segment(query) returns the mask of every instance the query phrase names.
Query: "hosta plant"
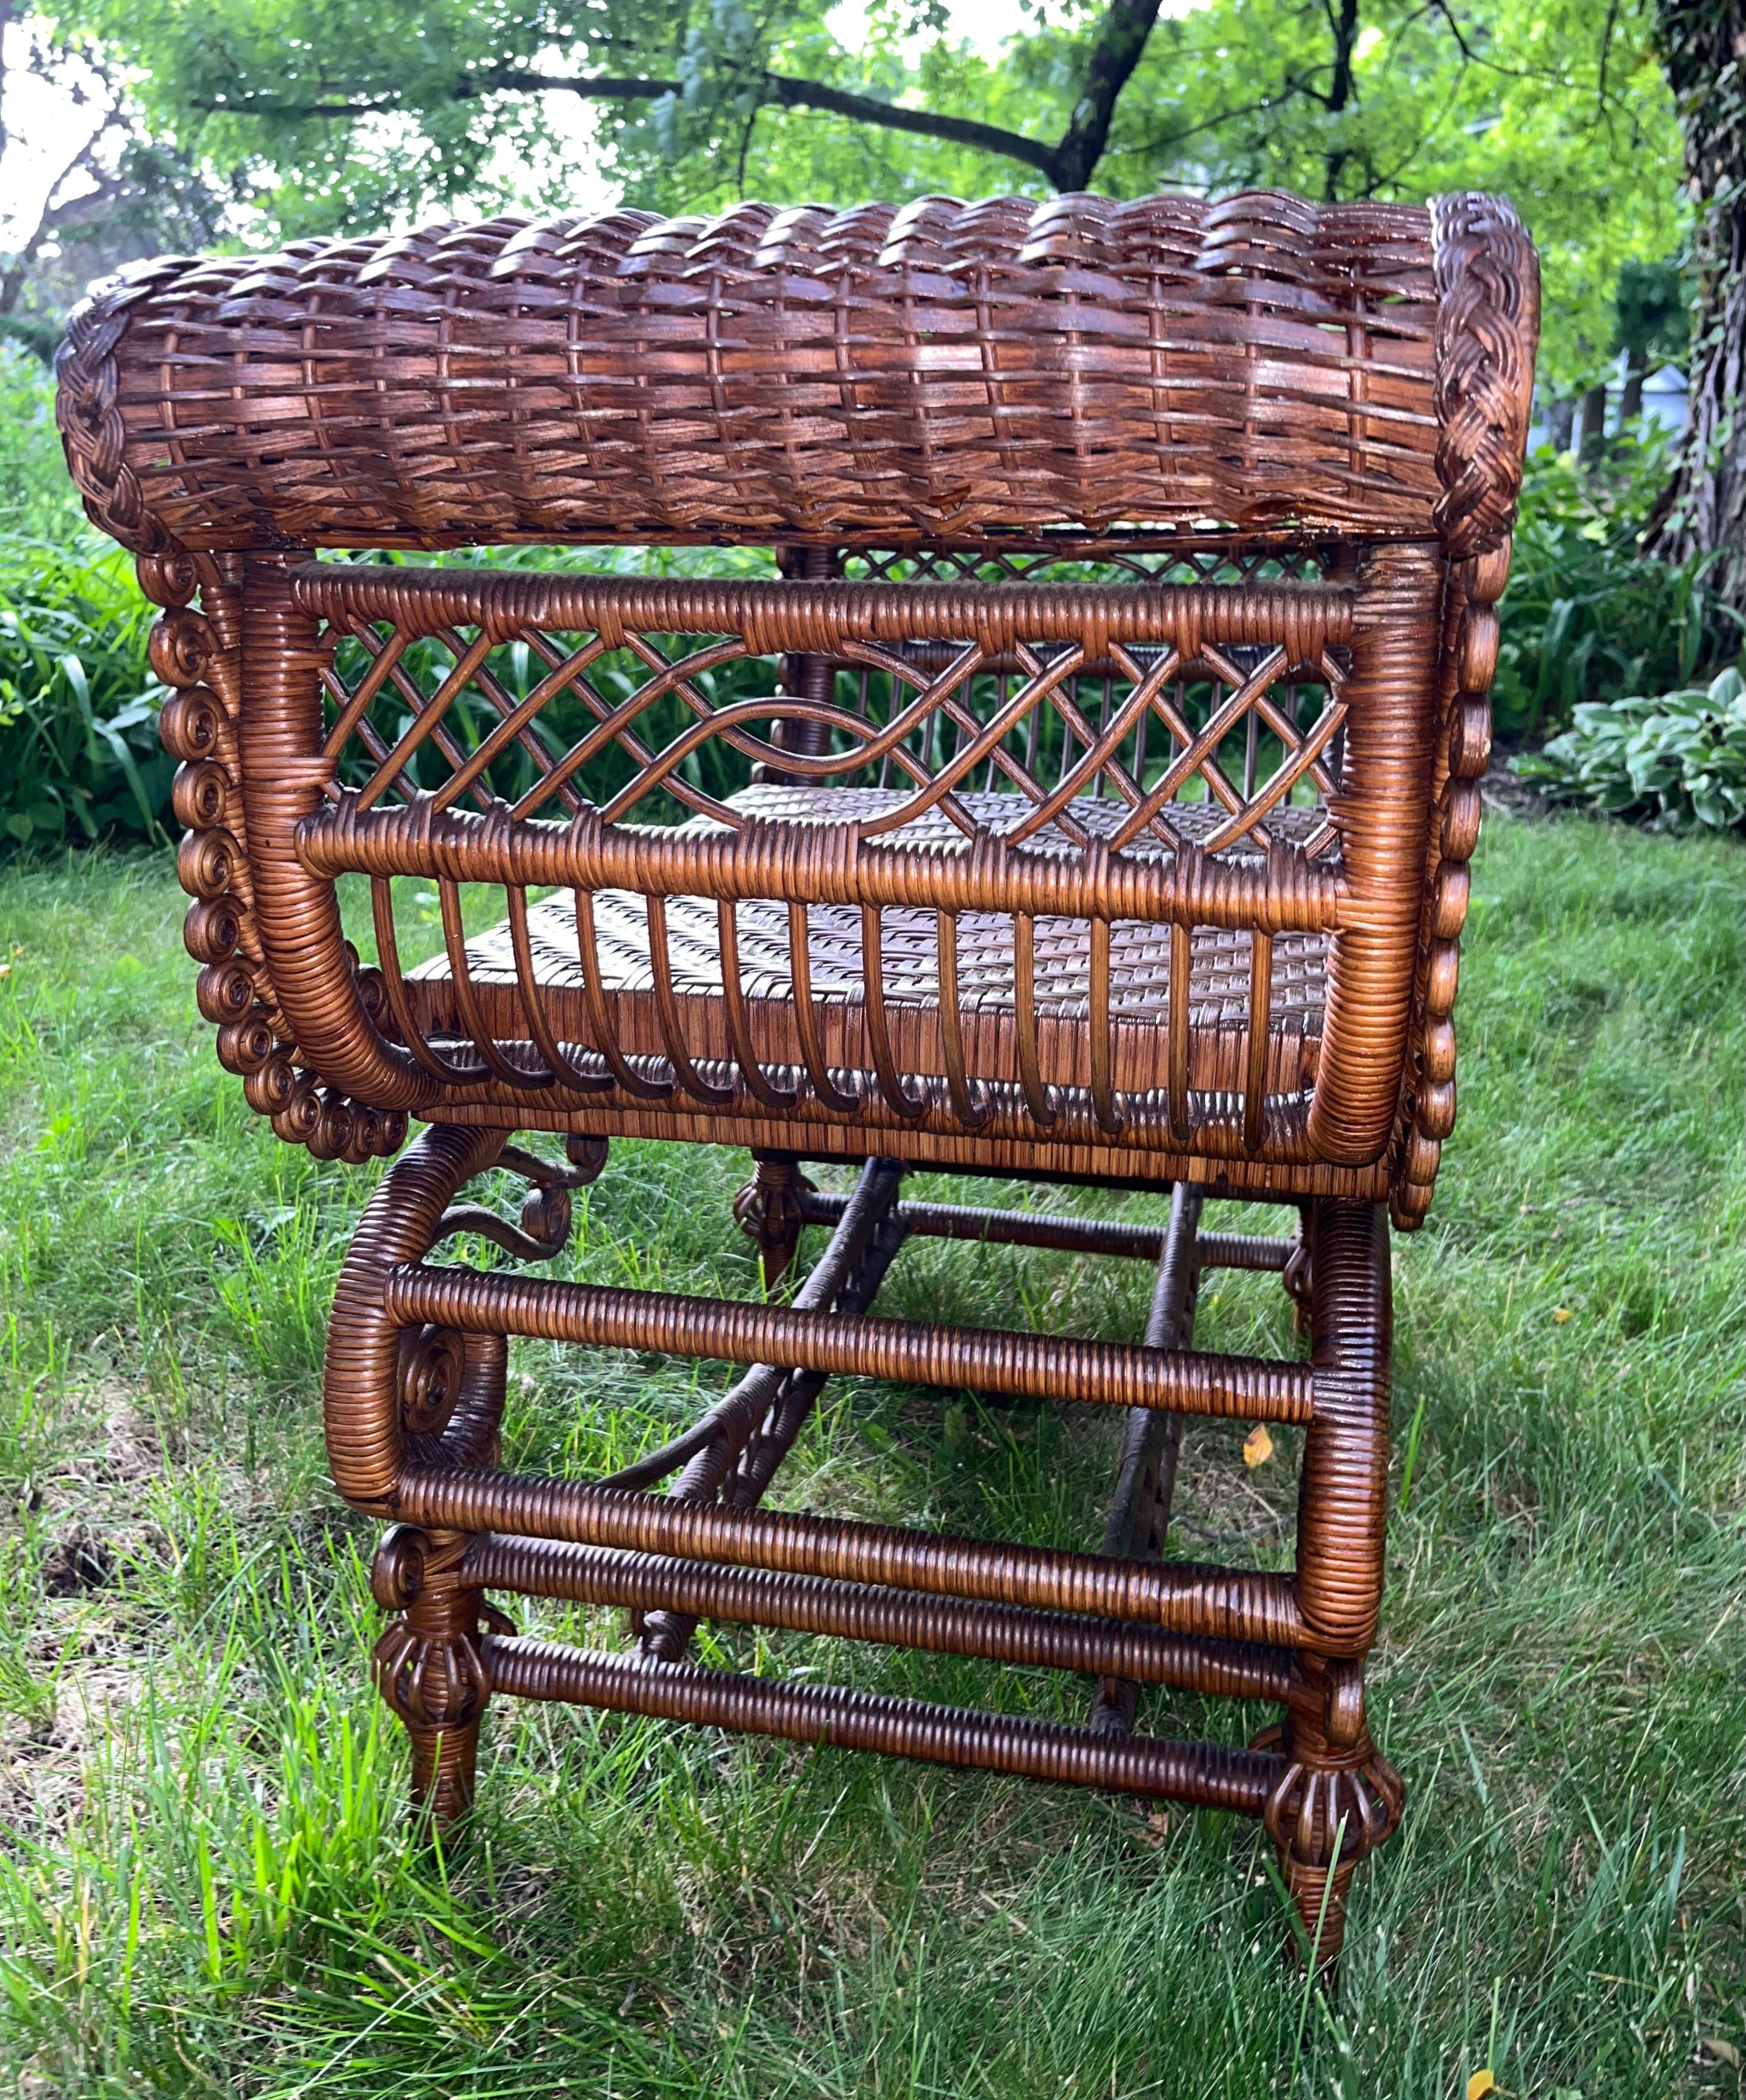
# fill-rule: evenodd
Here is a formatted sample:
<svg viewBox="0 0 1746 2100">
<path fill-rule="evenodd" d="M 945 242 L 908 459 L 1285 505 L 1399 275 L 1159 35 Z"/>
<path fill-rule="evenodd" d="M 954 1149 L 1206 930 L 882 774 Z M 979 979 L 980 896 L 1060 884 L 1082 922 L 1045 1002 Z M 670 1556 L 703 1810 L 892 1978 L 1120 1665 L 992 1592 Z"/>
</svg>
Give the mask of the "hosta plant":
<svg viewBox="0 0 1746 2100">
<path fill-rule="evenodd" d="M 1552 800 L 1582 804 L 1676 829 L 1699 824 L 1720 830 L 1746 827 L 1746 682 L 1738 667 L 1729 667 L 1704 687 L 1576 706 L 1573 727 L 1549 743 L 1542 752 L 1518 757 L 1514 769 Z"/>
</svg>

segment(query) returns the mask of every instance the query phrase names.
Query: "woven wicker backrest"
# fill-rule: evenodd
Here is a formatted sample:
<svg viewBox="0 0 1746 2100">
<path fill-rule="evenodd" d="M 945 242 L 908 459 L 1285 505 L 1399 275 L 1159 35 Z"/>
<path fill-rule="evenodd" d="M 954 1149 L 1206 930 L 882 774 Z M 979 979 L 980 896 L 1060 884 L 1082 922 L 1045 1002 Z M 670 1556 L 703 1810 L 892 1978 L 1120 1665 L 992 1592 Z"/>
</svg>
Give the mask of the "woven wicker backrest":
<svg viewBox="0 0 1746 2100">
<path fill-rule="evenodd" d="M 895 545 L 1022 528 L 1102 529 L 1121 523 L 1441 538 L 1457 558 L 1496 546 L 1512 515 L 1529 404 L 1536 290 L 1532 249 L 1507 205 L 1466 196 L 1418 208 L 1309 202 L 1262 192 L 1228 198 L 921 200 L 903 209 L 740 206 L 714 220 L 639 214 L 441 227 L 371 240 L 299 244 L 279 257 L 157 261 L 135 269 L 74 317 L 62 363 L 63 423 L 73 471 L 96 522 L 135 551 L 704 538 Z"/>
<path fill-rule="evenodd" d="M 1454 1110 L 1452 1009 L 1504 583 L 1531 392 L 1538 290 L 1533 249 L 1506 203 L 1464 195 L 1418 210 L 1251 194 L 1226 200 L 1062 198 L 780 211 L 749 204 L 710 222 L 627 213 L 299 245 L 279 257 L 157 261 L 99 286 L 69 324 L 58 409 L 70 465 L 94 519 L 140 556 L 166 706 L 203 1011 L 220 1025 L 219 1053 L 283 1136 L 354 1157 L 394 1148 L 408 1115 L 888 1152 L 942 1163 L 1152 1180 L 1186 1173 L 1259 1193 L 1390 1198 L 1403 1224 L 1423 1215 Z M 309 560 L 315 551 L 515 541 L 774 546 L 781 574 L 656 576 Z M 407 876 L 440 893 L 446 955 L 435 979 L 400 972 L 393 884 Z M 369 876 L 379 968 L 360 972 L 344 943 L 336 880 Z M 502 888 L 506 929 L 470 960 L 458 898 L 465 881 Z M 574 898 L 572 921 L 529 920 L 529 896 L 552 886 Z"/>
</svg>

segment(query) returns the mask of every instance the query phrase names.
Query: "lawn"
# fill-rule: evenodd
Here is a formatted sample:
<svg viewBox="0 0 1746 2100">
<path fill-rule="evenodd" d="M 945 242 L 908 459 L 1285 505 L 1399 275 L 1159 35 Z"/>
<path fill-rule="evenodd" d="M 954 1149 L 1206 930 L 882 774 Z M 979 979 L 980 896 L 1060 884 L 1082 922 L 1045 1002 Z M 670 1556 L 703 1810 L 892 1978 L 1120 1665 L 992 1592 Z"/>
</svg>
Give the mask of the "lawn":
<svg viewBox="0 0 1746 2100">
<path fill-rule="evenodd" d="M 475 1829 L 449 1858 L 421 1852 L 404 1821 L 404 1747 L 368 1688 L 369 1534 L 325 1482 L 317 1418 L 322 1319 L 342 1247 L 374 1177 L 277 1146 L 216 1065 L 194 1006 L 169 858 L 79 858 L 0 871 L 0 1683 L 7 1833 L 0 1841 L 0 2068 L 20 2093 L 378 2096 L 641 2095 L 1457 2096 L 1482 2067 L 1518 2100 L 1739 2093 L 1746 2040 L 1746 1520 L 1743 1520 L 1742 851 L 1732 844 L 1493 817 L 1480 850 L 1461 1004 L 1461 1114 L 1428 1228 L 1396 1243 L 1395 1506 L 1372 1723 L 1410 1789 L 1403 1831 L 1359 1877 L 1341 2001 L 1315 2000 L 1280 1965 L 1280 1899 L 1257 1827 L 971 1776 L 524 1705 L 492 1710 Z M 1096 1540 L 1117 1432 L 1092 1410 L 984 1410 L 967 1396 L 839 1383 L 778 1485 L 788 1504 L 1081 1546 Z M 743 1157 L 622 1145 L 586 1202 L 568 1266 L 578 1277 L 751 1295 L 754 1264 L 727 1213 Z M 527 1348 L 511 1373 L 510 1461 L 590 1471 L 672 1432 L 726 1373 Z M 882 1309 L 1136 1338 L 1149 1281 L 1139 1265 L 924 1242 L 901 1255 Z M 1074 1718 L 1081 1682 L 722 1627 L 702 1639 L 708 1659 Z M 1294 1445 L 1249 1473 L 1237 1425 L 1200 1423 L 1187 1436 L 1174 1546 L 1195 1556 L 1276 1566 L 1287 1550 Z M 1276 1280 L 1211 1277 L 1197 1339 L 1235 1350 L 1293 1346 Z M 1268 1716 L 1157 1693 L 1143 1724 L 1240 1738 Z M 532 1606 L 524 1626 L 617 1644 L 614 1619 Z"/>
</svg>

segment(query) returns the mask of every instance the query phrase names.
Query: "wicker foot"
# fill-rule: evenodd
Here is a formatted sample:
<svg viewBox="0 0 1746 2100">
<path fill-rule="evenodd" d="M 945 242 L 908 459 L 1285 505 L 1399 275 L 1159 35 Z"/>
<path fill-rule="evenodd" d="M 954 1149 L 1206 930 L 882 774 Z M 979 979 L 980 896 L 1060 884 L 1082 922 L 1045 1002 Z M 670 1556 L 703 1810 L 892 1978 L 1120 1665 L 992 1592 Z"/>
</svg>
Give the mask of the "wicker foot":
<svg viewBox="0 0 1746 2100">
<path fill-rule="evenodd" d="M 813 1187 L 791 1157 L 784 1154 L 756 1154 L 754 1176 L 734 1198 L 733 1211 L 736 1221 L 758 1246 L 763 1285 L 767 1294 L 774 1292 L 793 1261 L 803 1224 L 800 1194 Z"/>
<path fill-rule="evenodd" d="M 397 1525 L 384 1537 L 372 1568 L 372 1590 L 383 1608 L 403 1613 L 385 1629 L 373 1652 L 375 1680 L 383 1698 L 406 1727 L 412 1749 L 413 1812 L 427 1826 L 441 1833 L 453 1829 L 473 1804 L 480 1724 L 491 1688 L 480 1639 L 482 1617 L 496 1623 L 502 1617 L 484 1604 L 480 1590 L 458 1580 L 459 1566 L 472 1542 L 471 1533 L 422 1531 Z"/>
<path fill-rule="evenodd" d="M 409 1722 L 407 1725 L 412 1763 L 411 1798 L 412 1810 L 421 1827 L 432 1834 L 446 1837 L 462 1824 L 472 1808 L 475 1797 L 480 1724 L 477 1718 L 463 1727 L 436 1732 Z"/>
<path fill-rule="evenodd" d="M 1283 1750 L 1289 1762 L 1269 1795 L 1262 1818 L 1277 1847 L 1280 1871 L 1297 1910 L 1301 1934 L 1293 1932 L 1292 1952 L 1329 1992 L 1337 1990 L 1349 1890 L 1359 1860 L 1388 1840 L 1399 1824 L 1405 1793 L 1399 1776 L 1374 1747 L 1364 1720 L 1361 1666 L 1305 1655 L 1297 1657 L 1286 1721 L 1257 1738 L 1253 1748 Z"/>
<path fill-rule="evenodd" d="M 1295 1907 L 1299 1930 L 1294 1934 L 1288 1957 L 1306 1969 L 1313 1962 L 1316 1983 L 1332 1997 L 1338 1992 L 1348 1895 L 1359 1860 L 1343 1853 L 1332 1868 L 1301 1862 L 1288 1846 L 1279 1855 L 1281 1873 Z"/>
</svg>

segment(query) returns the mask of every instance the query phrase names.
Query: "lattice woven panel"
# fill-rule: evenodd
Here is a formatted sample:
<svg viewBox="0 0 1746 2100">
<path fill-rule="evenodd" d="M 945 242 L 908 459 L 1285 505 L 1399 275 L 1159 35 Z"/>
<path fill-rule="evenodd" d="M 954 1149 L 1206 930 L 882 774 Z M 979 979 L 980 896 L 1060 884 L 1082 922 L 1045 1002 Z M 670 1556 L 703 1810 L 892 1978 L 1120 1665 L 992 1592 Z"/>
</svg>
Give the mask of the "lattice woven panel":
<svg viewBox="0 0 1746 2100">
<path fill-rule="evenodd" d="M 650 822 L 676 805 L 736 830 L 766 808 L 738 796 L 761 767 L 832 788 L 896 789 L 832 805 L 833 820 L 853 809 L 864 838 L 901 832 L 916 847 L 975 835 L 1063 851 L 1192 845 L 1213 855 L 1292 837 L 1314 856 L 1336 843 L 1331 826 L 1280 825 L 1289 803 L 1330 796 L 1344 711 L 1341 652 L 1322 644 L 1174 647 L 1099 642 L 1093 631 L 1126 585 L 1085 603 L 1084 639 L 1006 647 L 975 634 L 886 645 L 841 637 L 810 680 L 760 656 L 759 608 L 741 606 L 718 637 L 695 633 L 709 611 L 687 605 L 683 637 L 655 629 L 659 603 L 635 603 L 636 626 L 597 607 L 595 633 L 557 633 L 526 624 L 505 644 L 500 625 L 445 622 L 440 607 L 404 607 L 395 622 L 343 615 L 334 631 L 349 636 L 328 673 L 334 784 L 356 789 L 359 807 L 507 808 L 511 820 L 573 818 L 590 801 L 606 823 Z M 922 599 L 924 585 L 821 585 L 819 603 L 836 625 L 845 603 Z M 945 621 L 956 594 L 938 592 Z"/>
</svg>

